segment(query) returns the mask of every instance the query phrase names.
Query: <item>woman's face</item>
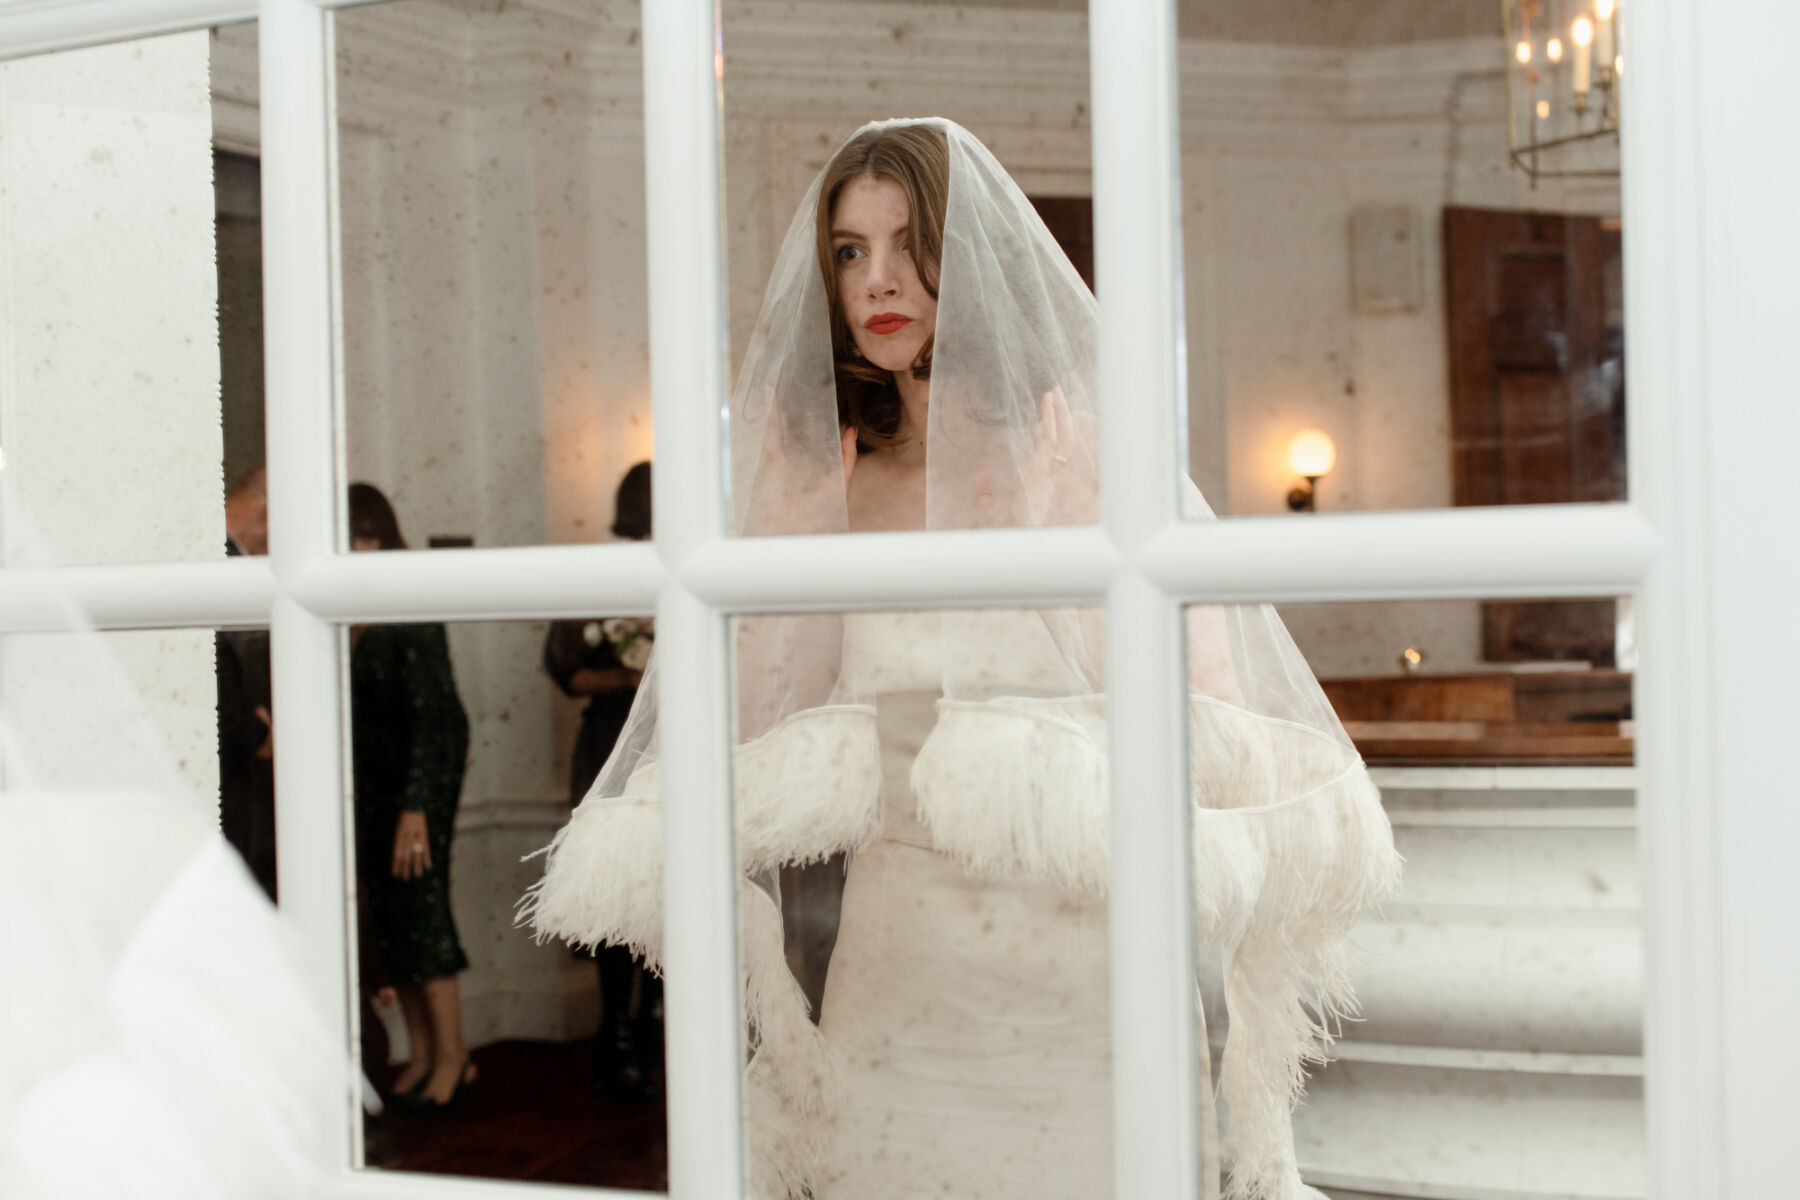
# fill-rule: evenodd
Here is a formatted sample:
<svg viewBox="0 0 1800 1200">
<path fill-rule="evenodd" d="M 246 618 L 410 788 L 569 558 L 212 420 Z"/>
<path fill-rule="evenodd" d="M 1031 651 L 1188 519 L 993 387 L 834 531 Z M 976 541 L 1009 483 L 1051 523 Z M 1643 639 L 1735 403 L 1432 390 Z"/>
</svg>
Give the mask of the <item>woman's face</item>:
<svg viewBox="0 0 1800 1200">
<path fill-rule="evenodd" d="M 934 333 L 938 300 L 925 288 L 909 244 L 910 207 L 902 187 L 890 180 L 864 176 L 845 184 L 832 211 L 831 241 L 841 307 L 858 350 L 869 363 L 893 373 L 911 369 Z"/>
</svg>

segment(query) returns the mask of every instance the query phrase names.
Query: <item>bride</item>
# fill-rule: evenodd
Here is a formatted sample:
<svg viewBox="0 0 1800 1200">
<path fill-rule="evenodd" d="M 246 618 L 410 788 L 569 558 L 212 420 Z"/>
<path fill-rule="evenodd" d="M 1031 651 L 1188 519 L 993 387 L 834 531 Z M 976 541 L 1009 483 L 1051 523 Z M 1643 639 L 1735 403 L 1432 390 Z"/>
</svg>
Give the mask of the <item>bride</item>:
<svg viewBox="0 0 1800 1200">
<path fill-rule="evenodd" d="M 745 1083 L 752 1194 L 761 1197 L 1091 1197 L 1111 1193 L 1113 1167 L 1107 954 L 1108 819 L 1103 621 L 1097 609 L 742 616 L 734 620 L 738 703 L 734 790 L 740 863 L 740 956 L 752 1045 Z M 868 124 L 839 148 L 801 203 L 778 256 L 730 406 L 734 533 L 739 536 L 1084 524 L 1098 521 L 1096 303 L 1021 192 L 991 154 L 960 125 L 931 118 Z M 1270 607 L 1197 607 L 1187 621 L 1196 938 L 1221 956 L 1228 1033 L 1215 1085 L 1226 1119 L 1204 1105 L 1207 1189 L 1248 1200 L 1304 1197 L 1288 1121 L 1308 1063 L 1320 1059 L 1336 1017 L 1352 1007 L 1340 943 L 1359 913 L 1395 886 L 1398 869 L 1385 816 L 1354 749 Z M 627 945 L 661 969 L 660 774 L 655 753 L 656 665 L 652 663 L 619 747 L 551 850 L 521 913 L 542 937 Z M 817 1026 L 785 960 L 778 871 L 847 852 L 850 861 Z M 1190 488 L 1188 516 L 1212 516 Z"/>
</svg>

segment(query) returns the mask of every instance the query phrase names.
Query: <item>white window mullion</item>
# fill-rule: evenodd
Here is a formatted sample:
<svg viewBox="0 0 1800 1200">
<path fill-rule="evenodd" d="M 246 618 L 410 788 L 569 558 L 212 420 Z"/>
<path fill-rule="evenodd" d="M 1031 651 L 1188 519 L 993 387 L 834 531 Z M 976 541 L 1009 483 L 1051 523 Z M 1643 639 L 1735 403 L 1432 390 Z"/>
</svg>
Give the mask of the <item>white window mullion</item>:
<svg viewBox="0 0 1800 1200">
<path fill-rule="evenodd" d="M 239 556 L 220 562 L 127 564 L 48 568 L 8 568 L 0 572 L 0 633 L 71 632 L 87 629 L 244 626 L 267 624 L 275 594 L 274 577 L 266 560 Z"/>
<path fill-rule="evenodd" d="M 1091 604 L 1102 598 L 1122 559 L 1110 538 L 1098 528 L 1052 528 L 846 534 L 722 540 L 697 549 L 680 564 L 680 581 L 717 608 L 735 611 L 819 611 L 916 606 Z"/>
<path fill-rule="evenodd" d="M 661 1194 L 644 1191 L 534 1182 L 520 1183 L 473 1177 L 461 1178 L 439 1174 L 384 1170 L 365 1170 L 341 1176 L 331 1188 L 331 1200 L 643 1200 Z"/>
<path fill-rule="evenodd" d="M 258 0 L 63 0 L 57 3 L 16 3 L 0 5 L 0 60 L 250 20 L 258 16 Z"/>
<path fill-rule="evenodd" d="M 1644 1041 L 1651 1195 L 1659 1200 L 1704 1196 L 1758 1197 L 1792 1193 L 1791 1090 L 1800 1055 L 1784 1028 L 1800 978 L 1800 954 L 1787 926 L 1800 901 L 1792 848 L 1800 832 L 1792 753 L 1793 679 L 1800 669 L 1792 612 L 1800 574 L 1792 533 L 1800 487 L 1783 456 L 1800 438 L 1792 368 L 1793 282 L 1800 269 L 1800 241 L 1787 221 L 1766 219 L 1766 201 L 1800 189 L 1800 166 L 1791 152 L 1769 152 L 1768 132 L 1800 125 L 1800 91 L 1788 59 L 1800 31 L 1800 9 L 1772 0 L 1722 6 L 1697 0 L 1624 7 L 1625 260 L 1631 488 L 1669 544 L 1644 587 L 1637 699 L 1643 785 L 1640 812 L 1646 979 Z"/>
<path fill-rule="evenodd" d="M 456 619 L 511 620 L 565 616 L 636 615 L 653 613 L 667 574 L 653 546 L 646 544 L 618 544 L 439 550 L 376 554 L 340 554 L 315 561 L 286 583 L 286 592 L 315 614 L 343 623 L 384 622 Z"/>
<path fill-rule="evenodd" d="M 1134 567 L 1115 573 L 1106 604 L 1113 865 L 1109 897 L 1115 1180 L 1120 1197 L 1191 1197 L 1199 1195 L 1190 834 L 1186 781 L 1184 656 L 1179 604 Z M 1180 483 L 1181 302 L 1174 6 L 1166 0 L 1119 4 L 1093 1 L 1090 12 L 1096 262 L 1102 295 L 1099 376 L 1104 524 L 1117 546 L 1133 555 L 1177 514 Z"/>
<path fill-rule="evenodd" d="M 259 15 L 265 302 L 266 431 L 271 563 L 279 586 L 333 552 L 338 543 L 332 278 L 335 260 L 331 235 L 332 66 L 329 16 L 306 0 L 263 0 Z M 284 595 L 275 600 L 271 623 L 271 661 L 276 744 L 277 836 L 281 908 L 300 928 L 322 1013 L 340 1047 L 354 1045 L 346 824 L 340 640 L 337 627 Z M 333 1127 L 327 1169 L 340 1172 L 350 1167 L 360 1121 L 354 1094 L 346 1090 L 342 1125 Z"/>
<path fill-rule="evenodd" d="M 679 581 L 667 584 L 658 609 L 659 731 L 664 807 L 664 952 L 670 1195 L 681 1200 L 718 1200 L 743 1194 L 741 1075 L 743 1023 L 736 949 L 736 877 L 731 789 L 730 680 L 724 621 Z M 652 401 L 657 452 L 653 482 L 657 548 L 671 568 L 724 535 L 725 318 L 716 12 L 710 0 L 660 0 L 643 8 L 647 230 Z"/>
<path fill-rule="evenodd" d="M 1639 605 L 1640 665 L 1633 688 L 1641 787 L 1638 810 L 1645 969 L 1643 1044 L 1650 1195 L 1658 1200 L 1725 1194 L 1723 1078 L 1718 816 L 1713 793 L 1712 729 L 1710 580 L 1704 566 L 1704 447 L 1703 360 L 1689 331 L 1705 327 L 1694 13 L 1688 3 L 1633 6 L 1621 31 L 1630 80 L 1623 94 L 1622 157 L 1627 339 L 1629 481 L 1634 499 L 1669 540 L 1670 553 L 1649 573 Z"/>
<path fill-rule="evenodd" d="M 1137 566 L 1166 590 L 1188 599 L 1224 602 L 1381 600 L 1425 597 L 1614 596 L 1636 588 L 1656 554 L 1661 540 L 1637 506 L 1615 505 L 1504 506 L 1415 512 L 1245 517 L 1208 522 L 1174 522 L 1160 529 L 1136 557 Z"/>
</svg>

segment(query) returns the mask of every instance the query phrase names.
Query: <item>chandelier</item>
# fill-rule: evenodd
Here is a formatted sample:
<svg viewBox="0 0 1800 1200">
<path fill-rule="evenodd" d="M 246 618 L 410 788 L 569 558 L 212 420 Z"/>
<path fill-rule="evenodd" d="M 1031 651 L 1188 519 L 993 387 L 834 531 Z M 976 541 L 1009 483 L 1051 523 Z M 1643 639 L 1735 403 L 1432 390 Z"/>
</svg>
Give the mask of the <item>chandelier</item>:
<svg viewBox="0 0 1800 1200">
<path fill-rule="evenodd" d="M 1617 176 L 1619 172 L 1619 115 L 1623 62 L 1620 52 L 1618 0 L 1501 0 L 1507 51 L 1507 130 L 1510 161 L 1530 176 L 1534 187 L 1539 178 Z"/>
</svg>

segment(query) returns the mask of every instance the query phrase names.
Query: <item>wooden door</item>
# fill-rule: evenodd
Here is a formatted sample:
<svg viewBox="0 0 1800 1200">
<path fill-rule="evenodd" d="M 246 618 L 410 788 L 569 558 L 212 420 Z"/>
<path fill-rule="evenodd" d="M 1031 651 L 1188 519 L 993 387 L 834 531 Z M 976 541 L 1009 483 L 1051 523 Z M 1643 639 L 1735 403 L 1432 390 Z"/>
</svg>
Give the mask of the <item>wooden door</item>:
<svg viewBox="0 0 1800 1200">
<path fill-rule="evenodd" d="M 1528 504 L 1613 501 L 1625 499 L 1622 265 L 1618 222 L 1602 218 L 1514 211 L 1446 208 L 1444 218 L 1447 319 L 1450 355 L 1453 494 L 1456 505 Z M 1607 601 L 1496 602 L 1484 606 L 1484 657 L 1491 661 L 1567 659 L 1613 663 L 1614 604 Z"/>
<path fill-rule="evenodd" d="M 1090 290 L 1094 288 L 1093 211 L 1091 197 L 1066 197 L 1030 196 L 1029 200 Z"/>
</svg>

